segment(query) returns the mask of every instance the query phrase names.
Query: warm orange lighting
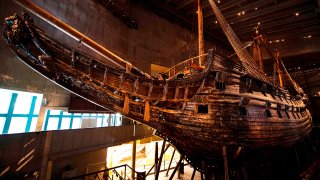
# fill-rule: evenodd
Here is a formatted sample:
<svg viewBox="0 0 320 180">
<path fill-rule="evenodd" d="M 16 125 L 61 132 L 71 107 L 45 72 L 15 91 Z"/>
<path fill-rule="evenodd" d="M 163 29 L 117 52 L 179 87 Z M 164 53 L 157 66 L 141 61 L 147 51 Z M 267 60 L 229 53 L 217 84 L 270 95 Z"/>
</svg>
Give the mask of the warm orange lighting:
<svg viewBox="0 0 320 180">
<path fill-rule="evenodd" d="M 257 10 L 258 8 L 257 7 L 253 10 Z"/>
<path fill-rule="evenodd" d="M 240 12 L 236 15 L 240 16 L 242 14 Z"/>
<path fill-rule="evenodd" d="M 217 24 L 218 22 L 216 19 L 215 23 Z"/>
<path fill-rule="evenodd" d="M 217 3 L 220 3 L 222 1 L 218 0 Z"/>
<path fill-rule="evenodd" d="M 296 15 L 294 16 L 299 16 L 299 12 L 298 12 L 294 14 Z"/>
<path fill-rule="evenodd" d="M 246 14 L 245 13 L 245 11 L 242 11 L 242 15 Z"/>
</svg>

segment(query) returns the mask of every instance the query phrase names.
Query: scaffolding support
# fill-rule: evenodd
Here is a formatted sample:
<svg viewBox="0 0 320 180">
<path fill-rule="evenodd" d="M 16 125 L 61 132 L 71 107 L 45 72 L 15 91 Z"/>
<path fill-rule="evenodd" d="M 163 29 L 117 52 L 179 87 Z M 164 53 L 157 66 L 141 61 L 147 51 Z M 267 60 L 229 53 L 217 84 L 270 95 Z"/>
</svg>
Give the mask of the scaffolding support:
<svg viewBox="0 0 320 180">
<path fill-rule="evenodd" d="M 228 168 L 227 157 L 227 153 L 226 146 L 223 146 L 222 148 L 222 152 L 224 163 L 224 178 L 225 180 L 229 180 Z"/>
<path fill-rule="evenodd" d="M 155 167 L 156 171 L 155 176 L 155 180 L 158 180 L 159 175 L 161 166 L 161 162 L 162 162 L 163 155 L 165 152 L 169 147 L 168 145 L 166 149 L 165 150 L 166 140 L 164 140 L 162 146 L 159 159 L 158 158 L 157 163 Z M 157 156 L 157 153 L 156 154 Z"/>
<path fill-rule="evenodd" d="M 183 158 L 182 154 L 179 161 L 177 164 L 177 165 L 171 175 L 169 179 L 170 180 L 172 180 L 177 170 L 180 166 L 183 159 Z"/>
<path fill-rule="evenodd" d="M 168 168 L 166 174 L 167 177 L 173 160 L 176 149 L 174 149 L 173 153 L 170 160 Z"/>
</svg>

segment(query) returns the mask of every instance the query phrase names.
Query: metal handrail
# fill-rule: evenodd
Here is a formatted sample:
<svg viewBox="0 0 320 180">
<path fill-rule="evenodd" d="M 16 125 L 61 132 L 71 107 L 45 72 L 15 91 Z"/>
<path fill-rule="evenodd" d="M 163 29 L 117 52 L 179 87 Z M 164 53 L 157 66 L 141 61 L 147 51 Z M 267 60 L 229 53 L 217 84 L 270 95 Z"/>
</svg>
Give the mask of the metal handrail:
<svg viewBox="0 0 320 180">
<path fill-rule="evenodd" d="M 141 177 L 143 176 L 139 173 L 141 172 L 138 172 L 132 169 L 129 165 L 125 164 L 117 166 L 110 168 L 109 168 L 102 170 L 97 171 L 86 174 L 76 176 L 69 178 L 67 178 L 67 180 L 78 179 L 78 178 L 82 178 L 87 176 L 96 175 L 100 173 L 105 172 L 112 170 L 113 172 L 113 170 L 117 172 L 116 169 L 120 168 L 124 168 L 128 167 L 132 171 L 135 173 L 136 173 L 137 176 L 141 176 Z M 126 179 L 126 173 L 125 173 L 124 177 L 125 176 L 123 179 Z M 119 172 L 118 175 L 120 175 Z"/>
</svg>

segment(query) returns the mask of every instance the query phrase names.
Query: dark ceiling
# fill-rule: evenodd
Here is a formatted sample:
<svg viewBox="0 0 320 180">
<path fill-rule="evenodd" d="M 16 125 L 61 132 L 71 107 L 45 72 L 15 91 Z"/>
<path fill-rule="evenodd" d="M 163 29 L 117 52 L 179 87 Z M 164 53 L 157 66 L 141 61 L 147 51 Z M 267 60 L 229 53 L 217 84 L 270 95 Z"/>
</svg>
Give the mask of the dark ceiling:
<svg viewBox="0 0 320 180">
<path fill-rule="evenodd" d="M 260 24 L 263 34 L 267 37 L 269 42 L 276 42 L 299 38 L 308 38 L 318 36 L 320 36 L 320 30 L 319 7 L 317 0 L 214 0 L 231 26 L 242 41 L 248 41 L 252 40 L 253 28 Z M 195 29 L 197 22 L 196 16 L 197 2 L 196 0 L 135 0 L 136 2 L 140 2 L 147 8 L 155 12 L 160 16 L 190 29 Z M 218 43 L 223 44 L 226 40 L 216 20 L 216 18 L 207 0 L 203 0 L 202 4 L 204 23 L 205 38 L 216 41 Z"/>
</svg>

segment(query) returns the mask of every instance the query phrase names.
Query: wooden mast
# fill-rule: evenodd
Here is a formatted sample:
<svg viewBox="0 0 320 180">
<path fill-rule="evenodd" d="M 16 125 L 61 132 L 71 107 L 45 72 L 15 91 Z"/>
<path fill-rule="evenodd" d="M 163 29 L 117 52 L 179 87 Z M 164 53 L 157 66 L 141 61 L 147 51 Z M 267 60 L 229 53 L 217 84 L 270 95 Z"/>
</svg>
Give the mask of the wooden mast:
<svg viewBox="0 0 320 180">
<path fill-rule="evenodd" d="M 198 35 L 199 51 L 199 66 L 201 67 L 203 62 L 204 46 L 203 29 L 203 17 L 202 13 L 201 0 L 198 0 L 198 8 L 197 12 L 198 16 Z"/>
<path fill-rule="evenodd" d="M 259 31 L 259 26 L 255 28 L 255 37 L 253 43 L 252 50 L 253 55 L 253 59 L 258 63 L 259 67 L 262 71 L 264 70 L 263 65 L 262 57 L 261 44 L 261 39 L 262 37 Z"/>
<path fill-rule="evenodd" d="M 278 73 L 279 83 L 280 87 L 283 87 L 282 72 L 280 69 L 280 54 L 278 50 L 276 48 L 274 51 L 274 55 L 276 62 L 275 62 Z"/>
</svg>

